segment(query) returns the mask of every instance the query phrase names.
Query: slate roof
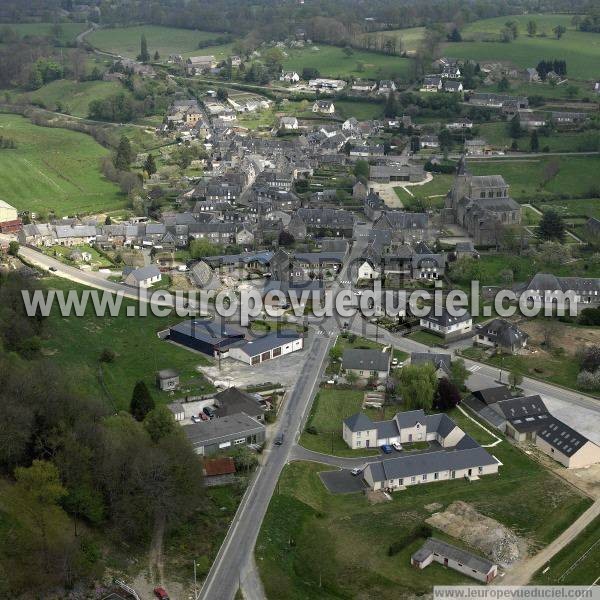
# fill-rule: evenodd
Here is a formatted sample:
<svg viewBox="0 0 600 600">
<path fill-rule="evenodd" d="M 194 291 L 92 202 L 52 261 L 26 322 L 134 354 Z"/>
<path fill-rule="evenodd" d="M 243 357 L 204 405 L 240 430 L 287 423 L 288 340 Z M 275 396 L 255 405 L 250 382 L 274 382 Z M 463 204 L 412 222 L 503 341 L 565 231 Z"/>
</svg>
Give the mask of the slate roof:
<svg viewBox="0 0 600 600">
<path fill-rule="evenodd" d="M 499 463 L 486 450 L 479 446 L 462 450 L 445 450 L 402 456 L 368 464 L 365 470 L 370 470 L 372 479 L 377 482 L 410 477 L 431 473 L 494 465 Z"/>
<path fill-rule="evenodd" d="M 386 353 L 376 349 L 346 349 L 343 354 L 342 364 L 344 369 L 379 371 L 387 371 L 390 363 L 390 353 Z"/>
<path fill-rule="evenodd" d="M 351 416 L 344 420 L 344 422 L 350 431 L 354 432 L 371 430 L 376 428 L 374 424 L 369 417 L 362 413 L 357 413 Z"/>
<path fill-rule="evenodd" d="M 571 457 L 586 444 L 590 440 L 555 417 L 550 417 L 537 432 L 537 436 L 567 457 Z"/>
<path fill-rule="evenodd" d="M 220 418 L 224 416 L 233 415 L 239 413 L 244 413 L 250 416 L 254 416 L 262 414 L 265 411 L 253 396 L 235 387 L 231 387 L 220 392 L 214 396 L 216 409 L 216 415 Z"/>
<path fill-rule="evenodd" d="M 429 538 L 420 549 L 412 555 L 412 559 L 418 562 L 422 562 L 428 558 L 434 553 L 455 561 L 463 565 L 484 575 L 488 574 L 495 565 L 494 563 L 486 559 L 454 546 L 435 538 Z"/>
<path fill-rule="evenodd" d="M 513 398 L 496 402 L 497 408 L 508 420 L 528 417 L 545 413 L 548 413 L 548 409 L 539 395 L 532 395 L 532 396 Z"/>
<path fill-rule="evenodd" d="M 473 392 L 473 396 L 487 405 L 493 404 L 499 401 L 514 398 L 508 387 L 501 385 L 503 386 L 498 386 L 487 388 Z"/>
<path fill-rule="evenodd" d="M 245 335 L 244 331 L 235 326 L 223 322 L 219 320 L 207 319 L 193 319 L 184 321 L 172 327 L 170 331 L 175 331 L 202 341 L 206 341 L 213 344 L 234 337 L 242 337 Z"/>
<path fill-rule="evenodd" d="M 404 412 L 400 412 L 395 415 L 395 419 L 398 424 L 398 427 L 401 429 L 414 427 L 417 423 L 426 424 L 427 418 L 422 408 L 417 410 L 408 411 Z"/>
<path fill-rule="evenodd" d="M 427 432 L 430 433 L 436 431 L 442 438 L 446 437 L 455 429 L 456 425 L 452 419 L 443 413 L 438 413 L 431 415 L 427 415 L 426 420 Z"/>
<path fill-rule="evenodd" d="M 435 315 L 435 311 L 431 311 L 426 315 L 421 318 L 429 322 L 437 324 L 442 327 L 447 327 L 454 324 L 459 323 L 465 322 L 471 320 L 471 316 L 467 310 L 462 315 L 458 316 L 452 316 L 444 306 L 441 315 Z"/>
<path fill-rule="evenodd" d="M 523 331 L 516 325 L 504 319 L 496 318 L 482 326 L 479 331 L 483 333 L 500 346 L 505 347 L 522 346 L 525 341 L 529 338 L 529 335 Z"/>
<path fill-rule="evenodd" d="M 272 350 L 281 346 L 292 342 L 301 339 L 302 336 L 296 332 L 291 330 L 283 330 L 279 331 L 271 332 L 265 335 L 248 340 L 240 349 L 249 356 L 255 356 L 264 352 Z"/>
<path fill-rule="evenodd" d="M 441 369 L 447 372 L 450 372 L 451 360 L 451 355 L 445 353 L 423 352 L 413 352 L 411 355 L 411 364 L 417 365 L 427 363 L 433 363 L 436 369 Z"/>
<path fill-rule="evenodd" d="M 212 419 L 205 422 L 188 424 L 181 426 L 184 432 L 192 444 L 196 446 L 202 446 L 211 443 L 216 443 L 221 440 L 225 440 L 234 435 L 246 436 L 248 434 L 264 431 L 264 425 L 253 418 L 243 413 Z"/>
<path fill-rule="evenodd" d="M 132 275 L 136 281 L 143 281 L 160 275 L 160 271 L 156 265 L 147 265 L 149 266 L 142 267 L 138 269 L 134 269 L 127 273 L 127 276 Z"/>
</svg>

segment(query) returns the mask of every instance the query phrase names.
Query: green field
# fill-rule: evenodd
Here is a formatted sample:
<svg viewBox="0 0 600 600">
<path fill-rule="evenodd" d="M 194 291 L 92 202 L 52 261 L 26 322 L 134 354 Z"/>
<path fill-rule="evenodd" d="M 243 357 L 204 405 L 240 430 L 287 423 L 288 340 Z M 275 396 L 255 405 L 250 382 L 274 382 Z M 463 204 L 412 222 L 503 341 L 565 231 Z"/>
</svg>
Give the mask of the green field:
<svg viewBox="0 0 600 600">
<path fill-rule="evenodd" d="M 547 136 L 540 134 L 538 136 L 540 149 L 548 148 L 549 152 L 578 152 L 585 148 L 583 144 L 590 134 L 590 131 L 577 132 L 563 131 L 556 131 Z M 503 150 L 510 150 L 513 140 L 508 134 L 508 127 L 506 123 L 494 122 L 496 123 L 485 123 L 477 126 L 478 131 L 477 136 L 482 138 L 495 148 Z M 530 134 L 527 133 L 517 140 L 518 144 L 519 150 L 526 152 L 530 152 Z M 600 136 L 600 133 L 595 134 Z"/>
<path fill-rule="evenodd" d="M 59 215 L 110 210 L 124 207 L 127 201 L 116 185 L 105 179 L 100 172 L 99 161 L 109 153 L 91 137 L 81 133 L 62 129 L 36 126 L 21 116 L 0 114 L 0 135 L 13 139 L 17 145 L 16 149 L 0 150 L 0 197 L 21 210 L 53 210 Z"/>
<path fill-rule="evenodd" d="M 152 56 L 157 49 L 162 61 L 167 60 L 170 54 L 179 54 L 185 57 L 193 55 L 214 55 L 218 58 L 223 58 L 231 53 L 231 45 L 214 46 L 198 49 L 199 42 L 217 38 L 220 34 L 211 32 L 147 25 L 123 28 L 100 29 L 87 36 L 86 40 L 96 48 L 126 57 L 134 58 L 140 53 L 140 41 L 143 33 L 146 37 L 149 51 Z"/>
<path fill-rule="evenodd" d="M 155 317 L 150 311 L 146 317 L 127 317 L 123 307 L 118 317 L 96 317 L 90 305 L 84 317 L 62 317 L 55 308 L 50 316 L 47 328 L 48 334 L 43 341 L 43 352 L 55 363 L 71 374 L 74 386 L 79 387 L 81 392 L 97 398 L 108 399 L 99 381 L 99 356 L 105 348 L 111 349 L 117 354 L 114 363 L 103 363 L 102 368 L 106 389 L 117 410 L 127 410 L 134 385 L 139 380 L 144 380 L 158 402 L 171 402 L 175 398 L 167 393 L 159 392 L 155 385 L 156 370 L 171 368 L 178 370 L 181 376 L 181 390 L 178 397 L 184 396 L 187 390 L 191 393 L 209 393 L 213 388 L 196 370 L 196 366 L 208 364 L 208 358 L 157 338 L 157 332 L 184 319 L 175 315 L 168 317 Z M 81 291 L 86 288 L 58 279 L 48 279 L 47 287 L 62 290 L 74 289 Z M 138 306 L 132 301 L 124 301 L 123 306 Z"/>
<path fill-rule="evenodd" d="M 501 174 L 510 186 L 510 195 L 518 201 L 528 202 L 537 198 L 541 199 L 561 194 L 568 195 L 585 195 L 598 186 L 598 170 L 600 166 L 600 156 L 586 157 L 557 157 L 545 157 L 541 154 L 539 158 L 486 160 L 469 160 L 468 165 L 469 171 L 475 175 Z M 558 172 L 544 184 L 549 163 L 555 163 L 558 167 Z"/>
<path fill-rule="evenodd" d="M 598 76 L 598 65 L 600 58 L 600 41 L 597 34 L 576 31 L 570 23 L 571 15 L 540 15 L 532 14 L 481 20 L 467 25 L 462 32 L 463 40 L 471 39 L 477 41 L 465 41 L 458 43 L 446 43 L 444 49 L 445 55 L 460 59 L 472 59 L 480 61 L 508 61 L 521 68 L 534 67 L 540 60 L 558 58 L 566 60 L 568 76 L 575 79 L 592 80 Z M 519 22 L 519 36 L 510 43 L 480 41 L 484 35 L 499 34 L 505 23 L 510 20 Z M 532 38 L 527 36 L 525 27 L 529 20 L 537 21 L 538 29 L 537 36 Z M 561 40 L 557 40 L 552 33 L 552 28 L 560 23 L 568 29 Z M 542 32 L 547 33 L 546 37 L 541 36 Z"/>
<path fill-rule="evenodd" d="M 411 333 L 406 336 L 408 338 L 425 345 L 434 347 L 445 343 L 444 338 L 424 330 L 419 330 Z"/>
<path fill-rule="evenodd" d="M 388 550 L 392 543 L 400 543 L 416 532 L 430 513 L 425 508 L 430 502 L 440 503 L 444 508 L 454 501 L 462 500 L 472 505 L 483 514 L 499 521 L 527 539 L 533 550 L 548 544 L 590 505 L 590 501 L 561 480 L 530 459 L 510 443 L 504 441 L 491 451 L 503 464 L 498 475 L 487 476 L 473 484 L 457 481 L 415 486 L 393 494 L 391 502 L 371 504 L 363 494 L 330 495 L 317 474 L 332 467 L 311 463 L 293 463 L 285 467 L 261 528 L 255 552 L 267 597 L 276 600 L 367 598 L 396 599 L 400 597 L 415 597 L 430 593 L 433 585 L 475 583 L 455 572 L 434 564 L 421 572 L 410 567 L 410 555 L 422 544 L 423 538 L 409 542 L 396 554 L 389 557 Z M 478 436 L 482 433 L 475 423 L 463 418 L 459 423 L 469 435 Z M 435 535 L 460 546 L 463 541 L 446 537 L 436 530 Z M 523 495 L 524 484 L 529 492 Z"/>
<path fill-rule="evenodd" d="M 424 27 L 414 27 L 414 28 L 387 30 L 365 33 L 360 36 L 363 38 L 375 38 L 382 40 L 393 38 L 400 41 L 400 44 L 402 51 L 414 52 L 418 49 L 419 45 L 423 38 L 425 29 Z"/>
<path fill-rule="evenodd" d="M 421 185 L 408 187 L 409 193 L 401 187 L 394 188 L 395 192 L 402 202 L 406 210 L 442 208 L 444 205 L 445 196 L 452 187 L 454 179 L 454 175 L 439 174 L 435 174 L 432 181 Z"/>
<path fill-rule="evenodd" d="M 6 24 L 2 23 L 0 27 L 9 27 L 17 32 L 21 36 L 38 36 L 49 37 L 53 35 L 52 33 L 53 23 L 10 23 Z M 61 23 L 62 34 L 58 38 L 64 43 L 73 42 L 78 34 L 87 29 L 86 23 Z"/>
<path fill-rule="evenodd" d="M 358 50 L 354 50 L 351 56 L 346 56 L 343 48 L 325 45 L 309 46 L 302 49 L 287 49 L 288 56 L 283 63 L 284 70 L 293 70 L 301 73 L 303 68 L 308 67 L 317 69 L 321 76 L 346 78 L 350 76 L 375 79 L 398 78 L 404 78 L 408 73 L 410 63 L 409 59 Z M 359 63 L 362 64 L 363 70 L 359 70 Z"/>
<path fill-rule="evenodd" d="M 102 100 L 114 94 L 121 92 L 129 93 L 119 82 L 91 81 L 82 82 L 61 79 L 52 82 L 35 91 L 22 94 L 18 99 L 53 111 L 61 108 L 60 112 L 82 117 L 87 117 L 89 103 L 93 100 Z"/>
<path fill-rule="evenodd" d="M 593 217 L 600 219 L 600 198 L 593 198 L 589 199 L 555 200 L 553 201 L 543 202 L 536 205 L 540 210 L 544 211 L 552 210 L 559 213 L 564 217 L 573 216 L 579 216 L 588 218 Z"/>
<path fill-rule="evenodd" d="M 382 117 L 383 113 L 383 105 L 381 104 L 370 102 L 360 102 L 337 100 L 335 102 L 336 113 L 345 118 L 354 117 L 360 121 L 377 119 Z"/>
<path fill-rule="evenodd" d="M 530 584 L 543 585 L 592 585 L 597 579 L 600 573 L 600 516 L 589 524 L 578 537 L 550 560 L 549 565 L 550 569 L 545 573 L 539 571 L 533 578 Z"/>
</svg>

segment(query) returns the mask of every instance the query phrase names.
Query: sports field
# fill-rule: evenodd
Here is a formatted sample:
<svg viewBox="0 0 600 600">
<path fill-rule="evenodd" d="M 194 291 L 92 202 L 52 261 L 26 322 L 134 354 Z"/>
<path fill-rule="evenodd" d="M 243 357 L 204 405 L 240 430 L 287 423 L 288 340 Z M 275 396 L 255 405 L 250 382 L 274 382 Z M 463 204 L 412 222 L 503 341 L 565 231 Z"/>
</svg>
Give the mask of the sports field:
<svg viewBox="0 0 600 600">
<path fill-rule="evenodd" d="M 198 49 L 198 44 L 207 40 L 213 40 L 223 34 L 201 31 L 168 27 L 146 25 L 123 28 L 101 29 L 92 33 L 86 38 L 88 42 L 98 49 L 134 59 L 140 52 L 140 43 L 142 34 L 146 36 L 149 52 L 152 57 L 157 50 L 162 60 L 166 60 L 170 54 L 179 54 L 183 56 L 198 55 L 213 55 L 217 58 L 223 58 L 231 54 L 231 44 L 227 44 Z"/>
<path fill-rule="evenodd" d="M 445 44 L 444 53 L 457 59 L 474 59 L 480 61 L 508 61 L 521 68 L 534 67 L 541 59 L 564 59 L 567 63 L 567 73 L 570 78 L 588 80 L 598 77 L 598 66 L 600 62 L 600 35 L 593 33 L 578 32 L 571 24 L 571 15 L 542 15 L 530 14 L 481 20 L 467 25 L 462 32 L 463 42 Z M 519 36 L 508 44 L 498 41 L 482 41 L 499 36 L 507 21 L 517 21 L 519 28 Z M 537 23 L 537 32 L 535 37 L 528 37 L 525 26 L 531 20 Z M 568 29 L 559 41 L 551 30 L 557 25 L 563 25 Z"/>
<path fill-rule="evenodd" d="M 59 215 L 117 209 L 126 205 L 126 199 L 120 192 L 117 186 L 104 178 L 100 171 L 99 161 L 109 153 L 91 137 L 81 133 L 62 129 L 36 126 L 21 116 L 0 113 L 0 135 L 15 141 L 17 148 L 0 150 L 0 197 L 20 210 L 53 210 Z"/>
</svg>

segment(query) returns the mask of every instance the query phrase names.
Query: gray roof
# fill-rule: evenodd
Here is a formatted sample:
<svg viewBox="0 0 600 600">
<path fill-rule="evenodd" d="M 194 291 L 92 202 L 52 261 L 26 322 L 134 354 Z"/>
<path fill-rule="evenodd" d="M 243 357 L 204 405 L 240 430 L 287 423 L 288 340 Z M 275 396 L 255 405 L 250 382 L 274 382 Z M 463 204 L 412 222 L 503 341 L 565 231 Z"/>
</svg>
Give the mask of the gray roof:
<svg viewBox="0 0 600 600">
<path fill-rule="evenodd" d="M 429 433 L 435 431 L 443 438 L 447 437 L 457 426 L 452 419 L 443 413 L 438 413 L 431 415 L 427 415 L 426 419 L 427 431 Z"/>
<path fill-rule="evenodd" d="M 398 427 L 401 429 L 414 427 L 417 423 L 426 424 L 427 418 L 422 408 L 417 410 L 408 411 L 404 412 L 400 412 L 395 415 L 395 419 L 398 424 Z"/>
<path fill-rule="evenodd" d="M 436 369 L 442 369 L 449 373 L 451 365 L 451 355 L 445 353 L 423 352 L 413 352 L 411 355 L 411 364 L 417 365 L 427 363 L 433 363 Z"/>
<path fill-rule="evenodd" d="M 214 344 L 229 338 L 243 337 L 245 335 L 244 331 L 235 326 L 222 322 L 224 321 L 209 319 L 193 319 L 184 321 L 170 328 L 173 331 L 184 334 L 199 340 L 206 341 Z"/>
<path fill-rule="evenodd" d="M 255 419 L 243 413 L 239 413 L 231 415 L 191 424 L 184 425 L 182 428 L 187 437 L 194 446 L 203 446 L 212 443 L 216 443 L 220 441 L 225 441 L 236 435 L 244 436 L 262 431 L 266 428 Z"/>
<path fill-rule="evenodd" d="M 493 562 L 435 538 L 429 538 L 421 548 L 411 556 L 413 560 L 420 562 L 427 559 L 434 553 L 446 558 L 451 559 L 476 571 L 482 574 L 488 574 L 495 565 Z"/>
<path fill-rule="evenodd" d="M 240 349 L 249 356 L 255 356 L 267 351 L 269 351 L 284 345 L 300 339 L 302 336 L 296 332 L 291 330 L 273 331 L 265 335 L 248 340 Z"/>
<path fill-rule="evenodd" d="M 167 369 L 159 370 L 157 374 L 159 379 L 168 379 L 172 378 L 179 377 L 179 372 L 174 369 L 168 368 L 170 369 Z"/>
<path fill-rule="evenodd" d="M 516 325 L 504 319 L 496 318 L 481 327 L 480 332 L 485 333 L 494 342 L 503 347 L 521 346 L 530 337 Z"/>
<path fill-rule="evenodd" d="M 376 349 L 346 349 L 343 355 L 342 364 L 344 369 L 380 371 L 388 371 L 390 362 L 391 353 L 386 353 Z"/>
<path fill-rule="evenodd" d="M 131 275 L 137 281 L 143 281 L 160 275 L 159 268 L 155 265 L 149 265 L 144 267 L 130 271 L 127 276 Z"/>
<path fill-rule="evenodd" d="M 464 314 L 457 316 L 451 316 L 444 306 L 441 315 L 435 315 L 435 311 L 431 311 L 426 315 L 421 318 L 432 323 L 436 323 L 440 326 L 445 327 L 458 323 L 467 322 L 465 321 L 471 320 L 471 316 L 468 311 L 465 311 Z"/>
<path fill-rule="evenodd" d="M 485 404 L 480 400 L 473 396 L 469 396 L 463 400 L 463 403 L 480 417 L 493 426 L 499 429 L 504 429 L 506 420 L 503 416 L 499 414 L 489 406 Z"/>
<path fill-rule="evenodd" d="M 253 396 L 235 387 L 231 387 L 220 392 L 214 396 L 216 409 L 216 414 L 219 418 L 240 413 L 244 413 L 250 416 L 256 416 L 261 414 L 265 411 Z"/>
<path fill-rule="evenodd" d="M 510 390 L 507 386 L 502 385 L 483 389 L 473 392 L 473 396 L 483 403 L 487 405 L 493 404 L 499 401 L 504 400 L 511 399 L 513 396 Z"/>
<path fill-rule="evenodd" d="M 550 417 L 536 434 L 551 446 L 569 458 L 582 448 L 589 440 L 584 436 L 567 425 L 554 417 Z"/>
<path fill-rule="evenodd" d="M 395 479 L 399 479 L 431 473 L 494 465 L 499 462 L 480 446 L 461 450 L 445 450 L 407 455 L 368 464 L 366 469 L 370 470 L 373 480 L 380 482 Z"/>
<path fill-rule="evenodd" d="M 357 413 L 351 416 L 344 420 L 344 422 L 350 431 L 354 432 L 371 430 L 376 428 L 375 424 L 371 420 L 369 417 L 362 413 Z"/>
<path fill-rule="evenodd" d="M 391 437 L 398 436 L 399 432 L 397 426 L 396 421 L 392 419 L 392 420 L 374 422 L 377 430 L 377 438 L 387 438 Z"/>
<path fill-rule="evenodd" d="M 509 420 L 518 419 L 522 419 L 542 414 L 548 414 L 548 410 L 544 403 L 539 395 L 531 395 L 533 396 L 521 397 L 498 401 L 494 406 Z"/>
</svg>

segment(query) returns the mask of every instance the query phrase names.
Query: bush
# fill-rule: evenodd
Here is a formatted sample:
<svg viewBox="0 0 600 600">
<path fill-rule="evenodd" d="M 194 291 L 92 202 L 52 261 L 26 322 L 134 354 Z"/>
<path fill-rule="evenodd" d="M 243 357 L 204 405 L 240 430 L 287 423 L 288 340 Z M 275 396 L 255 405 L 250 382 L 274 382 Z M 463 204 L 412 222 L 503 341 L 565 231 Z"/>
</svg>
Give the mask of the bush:
<svg viewBox="0 0 600 600">
<path fill-rule="evenodd" d="M 306 433 L 313 435 L 318 435 L 318 431 L 316 427 L 312 425 L 306 427 Z"/>
<path fill-rule="evenodd" d="M 577 378 L 577 383 L 580 388 L 587 390 L 596 390 L 600 389 L 600 368 L 593 372 L 584 370 L 580 372 Z"/>
<path fill-rule="evenodd" d="M 112 363 L 114 362 L 116 357 L 116 353 L 111 349 L 105 348 L 102 352 L 99 358 L 100 362 L 107 363 Z"/>
</svg>

